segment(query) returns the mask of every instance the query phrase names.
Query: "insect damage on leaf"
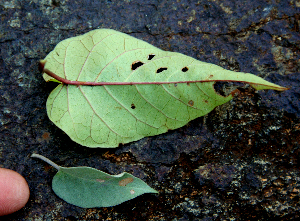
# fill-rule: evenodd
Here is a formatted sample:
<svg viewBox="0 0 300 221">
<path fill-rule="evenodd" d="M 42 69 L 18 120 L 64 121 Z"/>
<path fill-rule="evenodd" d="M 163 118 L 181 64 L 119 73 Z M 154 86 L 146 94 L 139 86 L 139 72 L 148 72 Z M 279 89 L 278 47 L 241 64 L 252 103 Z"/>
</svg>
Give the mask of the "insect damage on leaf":
<svg viewBox="0 0 300 221">
<path fill-rule="evenodd" d="M 44 73 L 43 77 L 47 81 L 61 82 L 50 94 L 47 101 L 47 113 L 51 121 L 68 134 L 71 139 L 82 145 L 90 147 L 116 147 L 123 144 L 138 140 L 144 137 L 157 135 L 183 126 L 193 119 L 207 114 L 216 107 L 225 103 L 232 99 L 232 93 L 224 97 L 215 91 L 214 86 L 215 82 L 231 82 L 248 83 L 257 90 L 270 89 L 282 91 L 287 89 L 251 74 L 226 70 L 216 65 L 199 61 L 183 54 L 161 50 L 143 41 L 117 31 L 106 29 L 98 29 L 79 36 L 67 39 L 61 42 L 47 56 L 41 63 L 41 68 Z"/>
<path fill-rule="evenodd" d="M 183 73 L 184 72 L 187 72 L 188 71 L 188 67 L 185 67 L 181 69 Z"/>
<path fill-rule="evenodd" d="M 191 106 L 195 105 L 194 104 L 194 102 L 195 101 L 191 100 L 187 103 Z"/>
<path fill-rule="evenodd" d="M 85 208 L 102 207 L 108 207 L 117 205 L 134 198 L 145 193 L 159 193 L 150 187 L 143 181 L 125 172 L 118 175 L 111 175 L 89 167 L 61 167 L 48 159 L 38 154 L 32 154 L 32 157 L 41 159 L 53 166 L 58 170 L 52 181 L 52 187 L 54 192 L 61 198 L 67 202 L 74 205 Z"/>
<path fill-rule="evenodd" d="M 158 68 L 156 71 L 156 73 L 160 73 L 168 69 L 167 67 L 160 67 L 162 68 Z"/>
<path fill-rule="evenodd" d="M 148 60 L 152 60 L 155 56 L 155 54 L 149 54 L 148 56 Z"/>
<path fill-rule="evenodd" d="M 144 64 L 144 63 L 140 61 L 136 61 L 132 63 L 131 68 L 132 70 L 136 70 L 136 69 Z"/>
</svg>

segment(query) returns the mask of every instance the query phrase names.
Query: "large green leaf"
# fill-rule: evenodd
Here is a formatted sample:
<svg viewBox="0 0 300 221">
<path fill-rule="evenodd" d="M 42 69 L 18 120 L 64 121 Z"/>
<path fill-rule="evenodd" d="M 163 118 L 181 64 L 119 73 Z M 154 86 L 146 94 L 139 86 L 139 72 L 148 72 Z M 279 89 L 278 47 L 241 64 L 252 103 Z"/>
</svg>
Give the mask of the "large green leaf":
<svg viewBox="0 0 300 221">
<path fill-rule="evenodd" d="M 179 53 L 163 51 L 143 41 L 113 30 L 100 29 L 92 31 L 80 36 L 67 39 L 59 43 L 55 48 L 42 62 L 45 81 L 51 80 L 61 82 L 51 93 L 47 101 L 47 112 L 50 119 L 76 142 L 89 147 L 116 147 L 120 144 L 138 140 L 146 136 L 151 136 L 163 133 L 171 129 L 175 129 L 183 126 L 192 120 L 208 113 L 216 107 L 232 99 L 232 95 L 224 97 L 215 92 L 213 85 L 217 81 L 243 82 L 248 83 L 256 89 L 266 89 L 285 90 L 286 88 L 268 82 L 261 78 L 251 74 L 229 71 L 215 65 L 199 61 Z"/>
<path fill-rule="evenodd" d="M 52 180 L 52 187 L 54 192 L 61 198 L 67 202 L 74 205 L 85 208 L 102 207 L 108 207 L 117 205 L 141 195 L 145 193 L 159 193 L 150 187 L 143 181 L 126 172 L 116 175 L 111 175 L 90 167 L 61 167 L 48 159 L 38 154 L 32 154 L 32 156 L 43 160 L 59 170 Z"/>
</svg>

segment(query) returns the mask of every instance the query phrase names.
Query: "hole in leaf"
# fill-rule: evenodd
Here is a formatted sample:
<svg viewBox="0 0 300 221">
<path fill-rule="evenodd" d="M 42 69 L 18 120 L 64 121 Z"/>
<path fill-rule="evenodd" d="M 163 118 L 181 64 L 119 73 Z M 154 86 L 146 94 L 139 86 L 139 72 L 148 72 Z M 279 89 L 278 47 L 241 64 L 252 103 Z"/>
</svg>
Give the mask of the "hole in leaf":
<svg viewBox="0 0 300 221">
<path fill-rule="evenodd" d="M 214 86 L 213 84 L 214 89 L 218 94 L 224 96 L 228 96 L 231 92 L 232 94 L 232 91 L 239 87 L 242 87 L 243 85 L 243 83 L 237 82 L 225 82 L 219 81 L 221 82 L 215 82 Z"/>
<path fill-rule="evenodd" d="M 177 87 L 177 83 L 174 83 L 174 87 Z"/>
<path fill-rule="evenodd" d="M 119 181 L 119 186 L 125 186 L 130 183 L 134 181 L 133 178 L 129 177 L 130 178 L 126 178 L 124 179 Z"/>
<path fill-rule="evenodd" d="M 155 54 L 149 54 L 148 56 L 148 60 L 150 60 L 154 58 L 155 56 Z"/>
<path fill-rule="evenodd" d="M 136 108 L 134 104 L 132 102 L 131 107 L 131 109 L 135 109 Z"/>
<path fill-rule="evenodd" d="M 182 67 L 182 72 L 187 72 L 189 70 L 188 67 L 184 67 L 183 69 Z"/>
<path fill-rule="evenodd" d="M 217 82 L 212 86 L 214 86 L 214 90 L 220 95 L 225 96 L 225 90 L 224 90 L 226 86 L 226 82 Z"/>
<path fill-rule="evenodd" d="M 195 105 L 194 104 L 194 102 L 195 101 L 191 100 L 187 103 L 191 106 Z"/>
<path fill-rule="evenodd" d="M 132 63 L 131 68 L 132 70 L 136 70 L 136 69 L 144 64 L 144 63 L 140 61 L 136 61 Z"/>
<path fill-rule="evenodd" d="M 166 68 L 168 67 L 162 67 L 158 69 L 157 68 L 156 73 L 160 73 L 168 69 Z"/>
</svg>

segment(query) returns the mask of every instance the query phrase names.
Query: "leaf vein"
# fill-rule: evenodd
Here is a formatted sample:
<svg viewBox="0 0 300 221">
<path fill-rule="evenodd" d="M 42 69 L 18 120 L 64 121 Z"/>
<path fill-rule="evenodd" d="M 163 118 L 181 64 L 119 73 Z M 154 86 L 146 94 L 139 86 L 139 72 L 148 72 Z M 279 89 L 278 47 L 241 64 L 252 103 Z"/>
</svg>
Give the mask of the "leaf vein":
<svg viewBox="0 0 300 221">
<path fill-rule="evenodd" d="M 119 134 L 110 127 L 102 118 L 98 115 L 90 102 L 84 93 L 81 88 L 81 86 L 79 86 L 79 88 L 82 94 L 85 98 L 92 110 L 99 119 L 106 125 L 108 129 L 114 133 L 119 136 L 122 136 Z"/>
<path fill-rule="evenodd" d="M 161 110 L 156 107 L 143 96 L 140 92 L 137 86 L 138 85 L 134 85 L 136 88 L 141 97 L 155 109 L 165 116 L 165 117 L 169 119 L 178 121 L 183 122 L 184 122 L 186 121 L 178 120 L 175 118 L 173 118 L 168 116 Z"/>
<path fill-rule="evenodd" d="M 114 61 L 121 56 L 127 54 L 125 53 L 129 52 L 142 49 L 150 49 L 148 48 L 135 48 L 137 49 L 128 50 L 130 51 L 125 51 L 115 57 L 105 65 L 99 73 L 94 81 L 95 82 L 97 81 L 101 74 L 104 69 Z"/>
<path fill-rule="evenodd" d="M 134 114 L 130 112 L 128 108 L 125 107 L 122 103 L 118 101 L 119 100 L 115 98 L 108 90 L 106 86 L 103 86 L 104 88 L 111 97 L 119 104 L 129 113 L 138 121 L 143 123 L 150 127 L 157 129 L 159 128 L 157 127 L 156 127 L 145 122 L 137 118 Z"/>
<path fill-rule="evenodd" d="M 189 105 L 179 98 L 174 95 L 168 91 L 164 84 L 161 84 L 161 85 L 166 92 L 171 96 L 182 103 L 191 108 L 198 110 L 203 110 L 205 109 L 200 109 Z"/>
</svg>

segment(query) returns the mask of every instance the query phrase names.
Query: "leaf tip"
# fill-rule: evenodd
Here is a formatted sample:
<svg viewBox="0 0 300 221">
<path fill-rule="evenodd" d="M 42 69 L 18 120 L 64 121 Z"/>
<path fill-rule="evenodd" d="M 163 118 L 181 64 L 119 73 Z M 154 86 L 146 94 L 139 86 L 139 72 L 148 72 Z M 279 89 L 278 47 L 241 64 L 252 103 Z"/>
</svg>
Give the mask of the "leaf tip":
<svg viewBox="0 0 300 221">
<path fill-rule="evenodd" d="M 152 188 L 150 189 L 152 189 L 151 193 L 158 194 L 160 193 L 156 190 Z"/>
<path fill-rule="evenodd" d="M 270 89 L 280 91 L 285 91 L 290 89 L 290 88 L 279 86 L 281 85 L 278 85 L 270 83 L 269 85 L 259 84 L 250 84 L 251 86 L 257 90 L 263 90 Z"/>
</svg>

